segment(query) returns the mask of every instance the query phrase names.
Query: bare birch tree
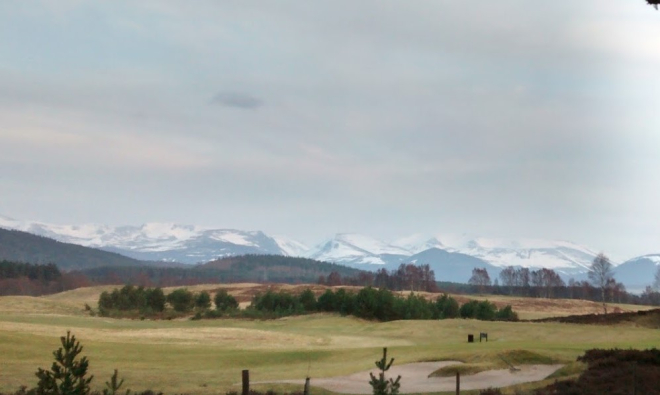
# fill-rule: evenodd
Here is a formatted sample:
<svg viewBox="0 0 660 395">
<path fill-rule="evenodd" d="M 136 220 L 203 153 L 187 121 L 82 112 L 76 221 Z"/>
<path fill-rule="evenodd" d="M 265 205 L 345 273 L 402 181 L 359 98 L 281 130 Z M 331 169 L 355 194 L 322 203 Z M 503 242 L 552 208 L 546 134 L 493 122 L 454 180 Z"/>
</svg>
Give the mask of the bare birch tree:
<svg viewBox="0 0 660 395">
<path fill-rule="evenodd" d="M 600 288 L 604 312 L 607 315 L 606 296 L 606 290 L 608 286 L 608 282 L 613 278 L 613 267 L 608 257 L 601 253 L 599 253 L 592 263 L 588 275 L 589 279 L 596 288 Z"/>
</svg>

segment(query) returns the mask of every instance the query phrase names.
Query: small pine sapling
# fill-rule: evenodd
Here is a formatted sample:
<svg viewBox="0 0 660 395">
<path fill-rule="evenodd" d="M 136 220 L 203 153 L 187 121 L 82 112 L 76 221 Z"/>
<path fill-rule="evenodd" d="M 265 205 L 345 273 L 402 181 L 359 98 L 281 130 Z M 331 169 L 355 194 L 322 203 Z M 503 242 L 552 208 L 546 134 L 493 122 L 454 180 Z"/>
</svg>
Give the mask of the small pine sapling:
<svg viewBox="0 0 660 395">
<path fill-rule="evenodd" d="M 103 390 L 103 395 L 118 395 L 120 389 L 124 383 L 124 379 L 119 380 L 118 375 L 118 370 L 115 368 L 114 373 L 109 382 L 106 382 L 105 384 L 107 388 Z M 125 395 L 130 395 L 130 390 L 126 390 Z"/>
<path fill-rule="evenodd" d="M 383 356 L 381 360 L 375 362 L 376 366 L 381 370 L 377 378 L 373 373 L 370 373 L 371 379 L 369 383 L 372 387 L 373 391 L 373 395 L 396 395 L 399 393 L 401 376 L 399 375 L 394 381 L 392 378 L 388 379 L 385 378 L 385 372 L 390 369 L 394 361 L 394 357 L 387 363 L 387 348 L 383 348 Z"/>
<path fill-rule="evenodd" d="M 82 350 L 82 346 L 68 330 L 67 335 L 60 338 L 62 347 L 53 352 L 55 359 L 49 371 L 39 368 L 36 374 L 39 380 L 36 390 L 37 395 L 86 395 L 90 393 L 90 386 L 93 376 L 86 378 L 89 362 L 86 357 L 77 358 Z"/>
</svg>

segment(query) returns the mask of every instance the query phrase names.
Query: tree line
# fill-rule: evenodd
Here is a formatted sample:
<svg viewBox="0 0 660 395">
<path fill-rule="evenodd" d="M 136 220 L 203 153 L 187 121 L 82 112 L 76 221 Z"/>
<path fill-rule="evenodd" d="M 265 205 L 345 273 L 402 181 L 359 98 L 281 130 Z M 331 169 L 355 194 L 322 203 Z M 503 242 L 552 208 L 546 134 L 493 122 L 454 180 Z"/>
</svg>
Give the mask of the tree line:
<svg viewBox="0 0 660 395">
<path fill-rule="evenodd" d="M 0 263 L 0 280 L 7 279 L 11 279 L 25 277 L 31 280 L 36 280 L 48 282 L 57 280 L 61 278 L 62 274 L 55 264 L 36 264 L 12 262 L 3 259 Z"/>
<path fill-rule="evenodd" d="M 515 321 L 519 318 L 509 305 L 499 310 L 493 303 L 486 301 L 471 301 L 461 305 L 453 298 L 444 294 L 430 301 L 419 294 L 411 293 L 404 297 L 383 288 L 364 287 L 356 293 L 342 288 L 335 291 L 328 289 L 317 298 L 313 291 L 309 288 L 297 294 L 282 291 L 276 292 L 271 290 L 254 296 L 249 306 L 244 310 L 238 310 L 238 301 L 224 290 L 217 291 L 213 300 L 216 308 L 212 308 L 211 295 L 206 291 L 194 293 L 184 288 L 177 289 L 167 295 L 159 288 L 134 287 L 129 285 L 100 295 L 98 303 L 99 314 L 104 316 L 169 318 L 173 316 L 167 313 L 168 308 L 175 314 L 196 313 L 194 318 L 215 318 L 226 316 L 252 318 L 276 318 L 293 315 L 300 315 L 318 312 L 332 312 L 371 320 L 386 321 L 412 319 L 420 319 L 471 318 L 483 320 L 498 320 Z"/>
<path fill-rule="evenodd" d="M 275 317 L 321 312 L 338 313 L 345 316 L 349 315 L 364 319 L 381 321 L 404 320 L 423 320 L 457 318 L 471 318 L 485 320 L 515 321 L 519 318 L 509 305 L 499 310 L 496 305 L 488 301 L 470 301 L 462 305 L 449 295 L 444 294 L 430 300 L 421 295 L 411 292 L 406 296 L 401 296 L 385 288 L 375 288 L 368 286 L 354 292 L 341 288 L 336 290 L 328 289 L 317 298 L 312 289 L 307 289 L 296 295 L 282 291 L 276 292 L 270 290 L 262 294 L 258 294 L 253 297 L 251 304 L 246 310 L 250 315 L 250 310 L 255 310 Z"/>
<path fill-rule="evenodd" d="M 625 286 L 614 278 L 613 267 L 608 257 L 601 253 L 595 257 L 589 269 L 588 276 L 589 280 L 577 281 L 571 278 L 567 283 L 553 270 L 544 268 L 532 271 L 528 268 L 508 266 L 501 271 L 498 279 L 492 282 L 486 268 L 474 268 L 468 284 L 471 288 L 468 292 L 486 293 L 528 297 L 579 299 L 603 302 L 604 313 L 608 313 L 606 303 L 620 303 L 654 305 L 660 305 L 660 265 L 655 274 L 655 278 L 652 286 L 647 286 L 642 294 L 638 295 L 627 292 Z"/>
<path fill-rule="evenodd" d="M 437 292 L 438 288 L 435 278 L 435 274 L 428 264 L 416 265 L 409 263 L 402 263 L 398 268 L 389 271 L 383 267 L 374 273 L 368 272 L 360 272 L 355 276 L 343 277 L 337 272 L 332 272 L 327 277 L 321 276 L 317 279 L 317 284 L 332 286 L 346 285 L 357 286 L 370 286 L 380 288 L 384 288 L 395 291 L 409 290 L 413 292 Z"/>
<path fill-rule="evenodd" d="M 212 301 L 210 293 L 206 291 L 194 293 L 184 288 L 179 288 L 166 295 L 160 286 L 153 288 L 138 286 L 127 285 L 119 289 L 115 288 L 112 292 L 105 291 L 101 293 L 98 303 L 98 313 L 103 316 L 124 317 L 155 317 L 169 318 L 173 316 L 164 314 L 169 306 L 174 313 L 184 314 L 194 311 L 200 312 L 210 310 Z M 224 290 L 219 290 L 216 294 L 214 300 L 218 312 L 225 312 L 238 308 L 238 303 L 234 297 L 230 295 Z"/>
</svg>

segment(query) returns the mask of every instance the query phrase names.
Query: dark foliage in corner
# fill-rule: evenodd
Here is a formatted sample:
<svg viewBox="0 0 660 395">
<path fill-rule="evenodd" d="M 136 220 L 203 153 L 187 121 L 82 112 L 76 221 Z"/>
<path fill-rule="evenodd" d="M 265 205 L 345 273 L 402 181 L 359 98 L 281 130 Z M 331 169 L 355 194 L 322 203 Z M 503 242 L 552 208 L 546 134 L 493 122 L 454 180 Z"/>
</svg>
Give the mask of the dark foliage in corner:
<svg viewBox="0 0 660 395">
<path fill-rule="evenodd" d="M 608 350 L 598 349 L 589 350 L 577 360 L 588 363 L 588 368 L 577 380 L 561 381 L 557 382 L 545 388 L 536 391 L 536 395 L 565 394 L 583 395 L 592 394 L 598 394 L 625 395 L 629 394 L 660 395 L 660 350 L 654 348 L 649 350 L 630 350 L 612 349 Z"/>
<path fill-rule="evenodd" d="M 285 393 L 279 394 L 272 390 L 270 390 L 263 392 L 250 389 L 249 394 L 250 395 L 303 395 L 303 393 L 301 392 L 297 392 Z M 239 395 L 239 393 L 235 391 L 230 391 L 225 393 L 225 395 Z"/>
</svg>

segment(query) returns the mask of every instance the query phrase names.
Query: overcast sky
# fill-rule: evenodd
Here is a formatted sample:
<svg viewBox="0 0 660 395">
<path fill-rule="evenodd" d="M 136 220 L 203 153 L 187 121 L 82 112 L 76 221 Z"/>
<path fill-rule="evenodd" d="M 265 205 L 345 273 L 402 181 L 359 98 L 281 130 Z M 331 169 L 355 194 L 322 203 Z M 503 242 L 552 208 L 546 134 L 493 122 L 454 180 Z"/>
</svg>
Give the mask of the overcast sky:
<svg viewBox="0 0 660 395">
<path fill-rule="evenodd" d="M 147 222 L 172 222 L 262 231 L 287 235 L 312 245 L 337 232 L 356 232 L 390 240 L 413 233 L 467 233 L 485 236 L 567 239 L 624 258 L 660 251 L 660 14 L 642 0 L 473 1 L 361 0 L 267 1 L 225 0 L 201 1 L 6 1 L 0 2 L 0 214 L 18 219 L 62 223 L 140 224 Z"/>
</svg>

